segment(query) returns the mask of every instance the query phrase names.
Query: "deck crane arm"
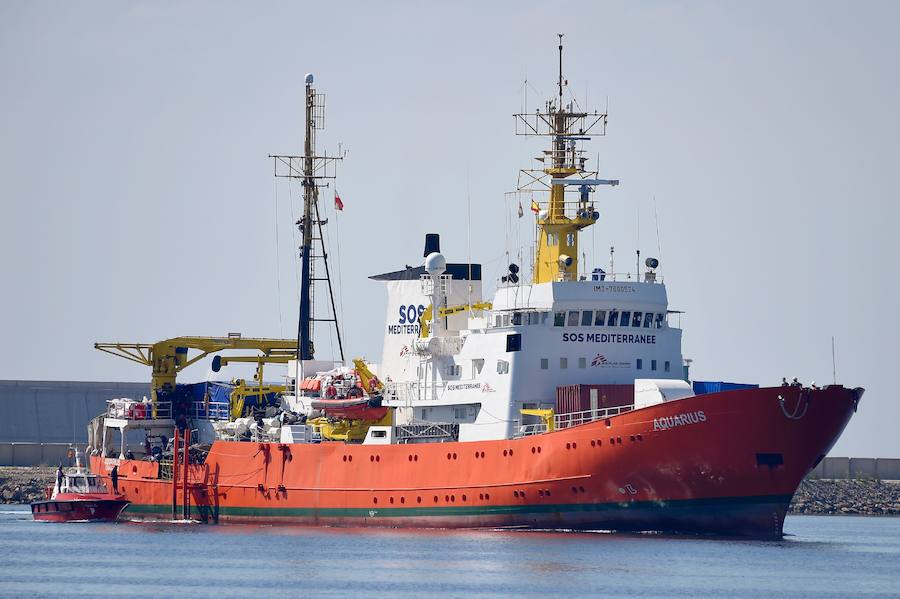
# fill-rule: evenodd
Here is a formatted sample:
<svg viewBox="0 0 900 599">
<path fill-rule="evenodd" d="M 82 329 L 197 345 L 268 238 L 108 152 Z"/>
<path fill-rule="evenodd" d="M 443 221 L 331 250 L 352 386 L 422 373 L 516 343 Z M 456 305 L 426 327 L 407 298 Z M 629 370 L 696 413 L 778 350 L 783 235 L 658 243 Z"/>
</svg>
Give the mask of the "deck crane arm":
<svg viewBox="0 0 900 599">
<path fill-rule="evenodd" d="M 491 302 L 482 302 L 478 303 L 464 304 L 446 307 L 438 309 L 438 316 L 441 318 L 462 312 L 468 310 L 476 311 L 489 310 L 493 307 Z M 432 321 L 433 310 L 430 304 L 424 311 L 419 319 L 420 331 L 420 337 L 424 338 L 428 337 L 430 330 L 428 323 Z"/>
<path fill-rule="evenodd" d="M 158 399 L 158 392 L 174 391 L 177 375 L 180 371 L 209 355 L 226 350 L 254 350 L 261 353 L 255 356 L 227 356 L 216 361 L 218 365 L 230 362 L 254 362 L 260 365 L 264 363 L 285 363 L 296 356 L 297 341 L 285 339 L 245 338 L 235 334 L 230 334 L 225 337 L 199 337 L 187 336 L 168 339 L 151 344 L 139 343 L 94 343 L 95 349 L 151 367 L 151 398 L 155 403 Z M 200 351 L 196 356 L 188 357 L 188 350 Z"/>
</svg>

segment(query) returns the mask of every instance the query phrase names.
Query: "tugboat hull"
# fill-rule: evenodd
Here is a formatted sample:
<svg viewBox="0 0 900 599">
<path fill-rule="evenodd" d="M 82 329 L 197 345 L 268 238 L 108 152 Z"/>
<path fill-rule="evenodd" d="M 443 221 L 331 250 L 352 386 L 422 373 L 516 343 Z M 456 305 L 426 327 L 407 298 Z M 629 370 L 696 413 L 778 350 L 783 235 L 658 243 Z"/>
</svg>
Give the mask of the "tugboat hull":
<svg viewBox="0 0 900 599">
<path fill-rule="evenodd" d="M 32 515 L 34 520 L 58 522 L 77 521 L 114 521 L 118 519 L 121 513 L 130 502 L 124 499 L 76 499 L 70 500 L 56 499 L 36 502 L 31 504 Z"/>
</svg>

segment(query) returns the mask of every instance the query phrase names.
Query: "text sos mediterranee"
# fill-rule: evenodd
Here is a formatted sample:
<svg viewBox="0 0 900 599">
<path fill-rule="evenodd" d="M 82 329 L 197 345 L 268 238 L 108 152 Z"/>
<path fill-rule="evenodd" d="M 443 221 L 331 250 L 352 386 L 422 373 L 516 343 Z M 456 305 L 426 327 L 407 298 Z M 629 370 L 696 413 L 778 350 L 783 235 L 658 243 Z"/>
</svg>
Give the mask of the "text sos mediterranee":
<svg viewBox="0 0 900 599">
<path fill-rule="evenodd" d="M 656 344 L 656 335 L 642 334 L 626 334 L 604 333 L 563 333 L 562 341 L 568 342 L 607 343 L 633 343 Z"/>
<path fill-rule="evenodd" d="M 418 320 L 425 310 L 425 306 L 421 304 L 417 305 L 410 304 L 399 306 L 398 313 L 398 324 L 387 324 L 387 330 L 389 334 L 418 334 L 420 331 Z"/>
</svg>

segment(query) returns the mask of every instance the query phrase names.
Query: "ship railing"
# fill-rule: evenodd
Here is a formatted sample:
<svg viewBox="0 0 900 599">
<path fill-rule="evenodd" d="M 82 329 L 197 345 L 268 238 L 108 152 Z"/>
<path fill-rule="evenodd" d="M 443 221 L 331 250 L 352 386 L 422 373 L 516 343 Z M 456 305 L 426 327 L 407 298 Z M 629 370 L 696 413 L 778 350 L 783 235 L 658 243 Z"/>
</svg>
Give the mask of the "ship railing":
<svg viewBox="0 0 900 599">
<path fill-rule="evenodd" d="M 632 405 L 613 406 L 612 407 L 558 414 L 554 414 L 554 430 L 560 430 L 608 418 L 634 409 Z M 521 437 L 528 436 L 548 432 L 547 422 L 541 422 L 531 424 L 521 425 L 515 437 Z"/>
<path fill-rule="evenodd" d="M 633 410 L 633 405 L 624 405 L 612 407 L 558 414 L 554 415 L 554 423 L 556 429 L 562 429 L 580 425 L 595 421 L 604 419 L 629 411 Z"/>
<path fill-rule="evenodd" d="M 395 428 L 395 438 L 397 442 L 401 444 L 413 442 L 420 440 L 430 440 L 453 441 L 457 440 L 459 435 L 459 423 L 410 423 L 412 424 L 398 425 Z"/>
<path fill-rule="evenodd" d="M 216 402 L 196 401 L 192 403 L 191 412 L 191 417 L 206 420 L 228 420 L 230 415 L 229 405 L 221 402 Z"/>
<path fill-rule="evenodd" d="M 133 420 L 171 419 L 172 415 L 172 402 L 155 402 L 141 401 L 124 398 L 107 400 L 107 405 L 106 418 Z"/>
</svg>

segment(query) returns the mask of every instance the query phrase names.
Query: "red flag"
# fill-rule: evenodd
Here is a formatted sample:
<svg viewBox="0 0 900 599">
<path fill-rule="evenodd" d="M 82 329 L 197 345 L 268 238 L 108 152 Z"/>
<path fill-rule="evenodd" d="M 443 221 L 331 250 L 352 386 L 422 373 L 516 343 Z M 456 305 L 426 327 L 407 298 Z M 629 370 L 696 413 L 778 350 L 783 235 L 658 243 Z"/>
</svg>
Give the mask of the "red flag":
<svg viewBox="0 0 900 599">
<path fill-rule="evenodd" d="M 344 206 L 342 201 L 338 193 L 335 190 L 334 201 L 335 209 L 339 211 L 343 211 Z"/>
</svg>

